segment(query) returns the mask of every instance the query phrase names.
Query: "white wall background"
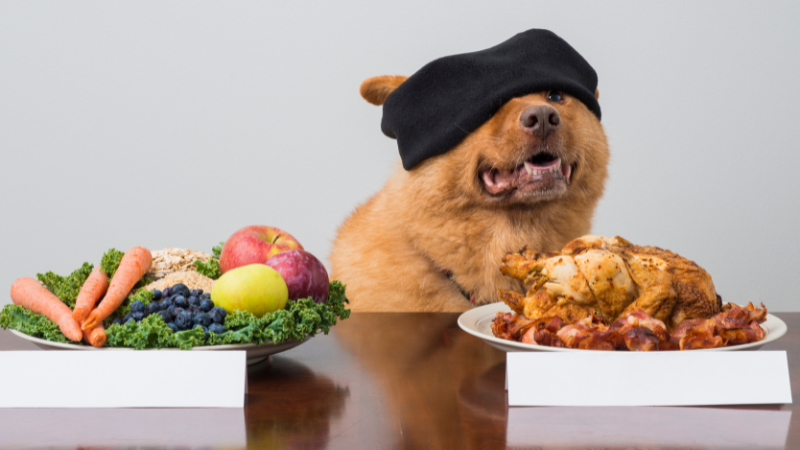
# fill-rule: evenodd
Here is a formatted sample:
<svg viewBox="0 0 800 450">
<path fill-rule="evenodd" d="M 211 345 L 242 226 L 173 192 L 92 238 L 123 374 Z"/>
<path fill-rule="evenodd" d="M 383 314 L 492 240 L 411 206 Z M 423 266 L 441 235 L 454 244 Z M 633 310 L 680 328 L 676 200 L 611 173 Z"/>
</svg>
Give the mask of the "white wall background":
<svg viewBox="0 0 800 450">
<path fill-rule="evenodd" d="M 310 251 L 326 259 L 337 227 L 353 207 L 379 189 L 398 160 L 395 143 L 380 133 L 381 110 L 362 101 L 357 92 L 361 80 L 378 74 L 410 74 L 435 57 L 487 48 L 531 27 L 549 28 L 570 42 L 598 71 L 604 122 L 612 150 L 609 184 L 595 216 L 594 232 L 675 250 L 707 268 L 726 301 L 762 301 L 773 311 L 800 311 L 796 285 L 800 268 L 800 241 L 794 239 L 800 217 L 800 2 L 771 2 L 562 2 L 544 1 L 494 2 L 461 0 L 453 2 L 4 2 L 0 3 L 0 292 L 7 292 L 14 279 L 50 270 L 65 274 L 87 261 L 97 264 L 106 248 L 175 246 L 207 250 L 245 224 L 272 224 L 293 233 Z M 0 304 L 11 301 L 2 293 Z"/>
</svg>

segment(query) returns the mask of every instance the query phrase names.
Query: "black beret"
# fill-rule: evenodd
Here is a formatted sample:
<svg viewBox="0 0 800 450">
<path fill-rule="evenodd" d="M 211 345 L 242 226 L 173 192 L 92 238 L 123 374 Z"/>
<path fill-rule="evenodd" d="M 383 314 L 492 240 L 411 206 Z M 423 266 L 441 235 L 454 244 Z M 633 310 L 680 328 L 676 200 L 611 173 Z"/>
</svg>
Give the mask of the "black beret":
<svg viewBox="0 0 800 450">
<path fill-rule="evenodd" d="M 411 76 L 390 94 L 383 106 L 382 131 L 391 138 L 396 138 L 404 169 L 410 170 L 425 159 L 445 153 L 454 147 L 471 132 L 490 119 L 505 103 L 513 98 L 544 90 L 560 90 L 576 98 L 586 105 L 599 119 L 601 115 L 600 107 L 594 95 L 597 85 L 597 73 L 580 54 L 561 38 L 547 30 L 533 29 L 518 34 L 499 45 L 480 51 L 443 57 L 428 64 Z"/>
</svg>

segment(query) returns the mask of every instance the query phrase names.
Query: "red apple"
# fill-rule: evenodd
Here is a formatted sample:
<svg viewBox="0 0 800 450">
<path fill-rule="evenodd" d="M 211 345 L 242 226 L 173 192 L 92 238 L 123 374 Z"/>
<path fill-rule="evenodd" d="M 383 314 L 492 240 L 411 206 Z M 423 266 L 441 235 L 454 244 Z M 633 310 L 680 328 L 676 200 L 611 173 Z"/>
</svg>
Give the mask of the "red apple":
<svg viewBox="0 0 800 450">
<path fill-rule="evenodd" d="M 257 263 L 263 264 L 271 257 L 281 252 L 297 249 L 303 250 L 303 246 L 290 234 L 278 228 L 259 225 L 245 227 L 235 232 L 224 244 L 220 257 L 220 269 L 223 274 L 228 271 L 240 267 Z"/>
<path fill-rule="evenodd" d="M 309 252 L 302 250 L 290 250 L 271 257 L 265 264 L 276 270 L 283 278 L 287 285 L 289 293 L 289 300 L 295 300 L 310 297 L 317 303 L 324 303 L 327 299 L 329 291 L 329 280 L 327 272 L 323 264 Z"/>
</svg>

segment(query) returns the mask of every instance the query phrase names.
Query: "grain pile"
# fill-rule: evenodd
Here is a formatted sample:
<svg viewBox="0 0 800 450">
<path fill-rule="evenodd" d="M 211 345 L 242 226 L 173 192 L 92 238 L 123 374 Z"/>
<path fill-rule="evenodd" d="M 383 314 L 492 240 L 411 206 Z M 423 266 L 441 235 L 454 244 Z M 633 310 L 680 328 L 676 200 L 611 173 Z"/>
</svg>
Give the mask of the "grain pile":
<svg viewBox="0 0 800 450">
<path fill-rule="evenodd" d="M 178 283 L 184 283 L 190 290 L 195 289 L 200 289 L 206 292 L 210 292 L 215 281 L 194 271 L 181 271 L 169 273 L 163 278 L 151 283 L 144 287 L 145 289 L 150 290 L 156 289 L 163 290 L 164 288 L 172 286 Z"/>
<path fill-rule="evenodd" d="M 166 287 L 181 283 L 185 284 L 190 289 L 200 289 L 209 293 L 215 281 L 197 273 L 194 262 L 198 260 L 205 262 L 211 259 L 212 255 L 204 252 L 186 249 L 168 247 L 160 250 L 151 251 L 152 259 L 151 267 L 145 276 L 157 280 L 144 287 L 149 290 L 156 289 L 162 290 Z"/>
<path fill-rule="evenodd" d="M 193 261 L 199 260 L 205 262 L 212 258 L 213 256 L 204 252 L 185 249 L 167 247 L 161 250 L 152 251 L 152 262 L 149 273 L 157 277 L 163 276 L 172 272 L 197 271 Z"/>
</svg>

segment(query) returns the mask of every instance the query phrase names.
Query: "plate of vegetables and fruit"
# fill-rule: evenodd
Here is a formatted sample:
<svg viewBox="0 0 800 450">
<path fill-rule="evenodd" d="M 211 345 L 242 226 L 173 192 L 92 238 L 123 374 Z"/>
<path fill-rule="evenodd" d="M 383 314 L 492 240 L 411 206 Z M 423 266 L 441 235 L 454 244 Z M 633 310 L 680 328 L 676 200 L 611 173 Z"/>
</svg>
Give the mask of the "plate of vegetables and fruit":
<svg viewBox="0 0 800 450">
<path fill-rule="evenodd" d="M 232 275 L 221 278 L 219 267 L 221 246 L 217 246 L 211 259 L 196 262 L 196 272 L 185 278 L 191 281 L 171 283 L 170 277 L 154 282 L 146 277 L 152 259 L 150 250 L 138 246 L 125 253 L 112 249 L 105 253 L 98 268 L 86 263 L 66 277 L 49 272 L 30 278 L 20 278 L 12 285 L 11 294 L 14 304 L 5 305 L 0 314 L 0 327 L 46 350 L 143 350 L 246 351 L 249 364 L 254 363 L 302 344 L 320 332 L 327 334 L 333 325 L 349 316 L 344 286 L 338 280 L 328 281 L 326 272 L 327 295 L 316 294 L 303 298 L 289 299 L 285 282 L 278 272 L 264 264 L 254 264 L 231 270 Z M 247 276 L 237 276 L 236 271 L 267 273 L 273 281 L 254 285 L 255 294 L 247 289 Z M 262 292 L 264 286 L 277 292 Z M 197 286 L 217 286 L 205 290 Z M 232 295 L 232 291 L 246 294 Z"/>
</svg>

